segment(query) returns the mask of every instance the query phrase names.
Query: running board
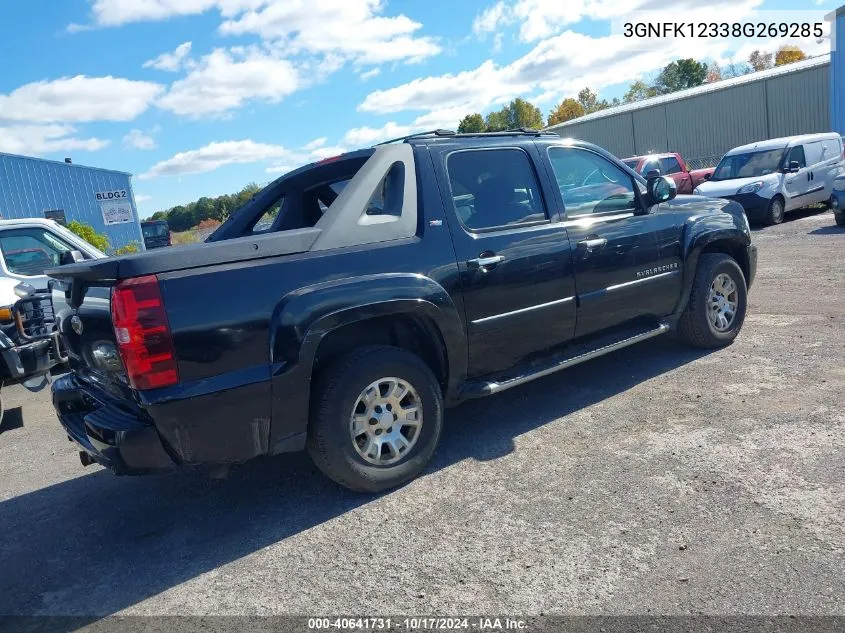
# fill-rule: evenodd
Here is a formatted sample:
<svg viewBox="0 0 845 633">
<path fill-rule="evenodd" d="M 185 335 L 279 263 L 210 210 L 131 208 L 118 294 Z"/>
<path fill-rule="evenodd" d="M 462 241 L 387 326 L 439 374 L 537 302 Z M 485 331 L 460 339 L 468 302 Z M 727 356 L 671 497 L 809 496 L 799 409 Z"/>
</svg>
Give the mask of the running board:
<svg viewBox="0 0 845 633">
<path fill-rule="evenodd" d="M 467 383 L 461 392 L 461 398 L 471 399 L 495 394 L 570 367 L 663 334 L 670 330 L 670 326 L 664 322 L 660 322 L 656 327 L 631 335 L 631 331 L 627 332 L 628 336 L 608 342 L 607 337 L 596 342 L 598 346 L 583 352 L 585 344 L 577 345 L 565 358 L 557 358 L 549 364 L 537 366 L 532 371 L 516 375 L 503 377 L 499 379 L 475 381 Z"/>
</svg>

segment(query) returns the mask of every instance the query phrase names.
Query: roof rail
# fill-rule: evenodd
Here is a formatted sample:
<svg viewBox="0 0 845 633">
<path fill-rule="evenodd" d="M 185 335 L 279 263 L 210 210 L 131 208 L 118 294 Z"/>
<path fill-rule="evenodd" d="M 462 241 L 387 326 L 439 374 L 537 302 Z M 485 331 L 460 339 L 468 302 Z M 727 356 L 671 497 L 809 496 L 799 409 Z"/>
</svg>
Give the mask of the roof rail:
<svg viewBox="0 0 845 633">
<path fill-rule="evenodd" d="M 509 136 L 532 136 L 536 137 L 545 136 L 552 136 L 557 137 L 558 135 L 552 132 L 547 132 L 530 128 L 520 127 L 500 131 L 488 132 L 459 133 L 454 136 L 463 137 L 486 137 Z"/>
<path fill-rule="evenodd" d="M 420 132 L 384 141 L 376 144 L 375 146 L 385 145 L 397 142 L 405 141 L 409 139 L 423 137 L 431 135 L 438 136 L 456 136 L 455 132 L 451 130 L 441 129 Z"/>
</svg>

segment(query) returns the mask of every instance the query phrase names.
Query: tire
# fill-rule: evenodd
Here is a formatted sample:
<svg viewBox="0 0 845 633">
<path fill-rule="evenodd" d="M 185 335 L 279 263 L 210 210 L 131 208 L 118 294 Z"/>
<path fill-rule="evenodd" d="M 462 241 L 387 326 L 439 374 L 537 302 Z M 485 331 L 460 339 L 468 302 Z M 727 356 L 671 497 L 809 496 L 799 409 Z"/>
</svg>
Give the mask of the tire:
<svg viewBox="0 0 845 633">
<path fill-rule="evenodd" d="M 770 201 L 765 220 L 766 224 L 770 226 L 782 223 L 784 218 L 785 212 L 784 201 L 778 194 Z"/>
<path fill-rule="evenodd" d="M 845 227 L 845 213 L 835 213 L 834 216 L 835 222 L 838 227 Z"/>
<path fill-rule="evenodd" d="M 747 310 L 747 286 L 742 270 L 734 259 L 727 255 L 719 253 L 708 253 L 700 257 L 687 307 L 679 321 L 678 327 L 681 337 L 687 342 L 695 347 L 712 349 L 726 346 L 732 343 L 741 330 Z M 720 307 L 728 304 L 725 302 L 717 303 L 719 294 L 716 290 L 724 291 L 725 287 L 718 282 L 724 280 L 725 275 L 735 286 L 734 292 L 727 293 L 728 301 L 733 295 L 735 307 L 732 318 L 728 318 Z M 726 328 L 724 322 L 714 323 L 720 312 L 727 322 Z M 711 301 L 711 291 L 715 287 L 716 298 Z"/>
<path fill-rule="evenodd" d="M 307 449 L 313 461 L 324 474 L 337 483 L 356 492 L 376 493 L 404 484 L 419 475 L 430 461 L 439 440 L 443 423 L 443 403 L 440 385 L 429 367 L 417 356 L 400 348 L 384 346 L 370 346 L 357 349 L 342 357 L 321 372 L 315 383 L 307 441 Z M 397 401 L 381 394 L 389 391 L 391 380 L 394 386 L 407 387 L 404 396 Z M 391 420 L 397 420 L 398 416 L 407 417 L 408 424 L 395 429 Z M 357 438 L 353 436 L 353 428 L 365 430 Z M 413 413 L 415 401 L 421 408 L 419 414 Z M 414 423 L 417 414 L 421 423 L 417 427 Z M 408 445 L 402 450 L 402 440 Z"/>
</svg>

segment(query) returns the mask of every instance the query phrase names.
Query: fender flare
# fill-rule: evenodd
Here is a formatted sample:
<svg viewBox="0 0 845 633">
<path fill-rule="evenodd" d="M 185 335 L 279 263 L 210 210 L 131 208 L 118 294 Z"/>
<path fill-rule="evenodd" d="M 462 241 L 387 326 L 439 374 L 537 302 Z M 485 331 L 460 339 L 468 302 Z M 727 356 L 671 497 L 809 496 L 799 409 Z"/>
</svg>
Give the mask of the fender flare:
<svg viewBox="0 0 845 633">
<path fill-rule="evenodd" d="M 682 245 L 683 245 L 682 255 L 684 264 L 683 286 L 681 296 L 675 310 L 676 315 L 685 309 L 691 293 L 701 254 L 708 246 L 717 242 L 728 243 L 734 248 L 747 249 L 751 242 L 750 232 L 747 226 L 742 226 L 736 216 L 730 212 L 730 205 L 736 205 L 739 209 L 740 214 L 744 213 L 738 203 L 732 202 L 725 207 L 724 213 L 696 217 L 685 227 Z"/>
<path fill-rule="evenodd" d="M 402 315 L 421 318 L 435 330 L 431 333 L 438 335 L 444 358 L 448 377 L 446 394 L 452 393 L 465 377 L 467 360 L 465 333 L 459 310 L 446 290 L 436 282 L 424 275 L 408 273 L 389 273 L 335 280 L 299 289 L 283 298 L 278 304 L 271 320 L 270 354 L 275 373 L 295 366 L 310 383 L 311 373 L 319 345 L 329 333 L 341 327 L 375 318 Z"/>
</svg>

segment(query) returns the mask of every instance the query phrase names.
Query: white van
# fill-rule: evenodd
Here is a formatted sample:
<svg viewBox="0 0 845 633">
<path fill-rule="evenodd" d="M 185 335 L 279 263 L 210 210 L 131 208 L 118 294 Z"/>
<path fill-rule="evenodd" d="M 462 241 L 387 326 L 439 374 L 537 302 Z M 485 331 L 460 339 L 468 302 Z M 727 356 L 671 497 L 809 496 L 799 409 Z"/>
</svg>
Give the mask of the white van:
<svg viewBox="0 0 845 633">
<path fill-rule="evenodd" d="M 741 146 L 731 150 L 722 158 L 710 179 L 697 187 L 693 194 L 731 199 L 741 203 L 749 220 L 774 224 L 781 223 L 785 212 L 805 207 L 811 204 L 829 202 L 832 196 L 834 179 L 845 172 L 845 152 L 842 139 L 836 133 L 823 133 L 773 139 Z"/>
</svg>

